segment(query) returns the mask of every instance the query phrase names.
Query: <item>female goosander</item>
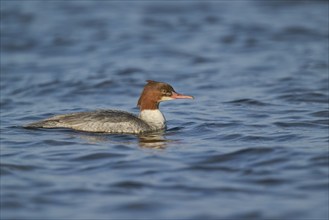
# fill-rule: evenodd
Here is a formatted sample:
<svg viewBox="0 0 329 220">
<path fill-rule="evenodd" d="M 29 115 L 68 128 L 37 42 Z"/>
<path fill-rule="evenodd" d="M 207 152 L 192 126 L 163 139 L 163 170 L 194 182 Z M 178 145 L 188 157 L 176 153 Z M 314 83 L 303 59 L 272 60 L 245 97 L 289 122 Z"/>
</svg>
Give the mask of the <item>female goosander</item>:
<svg viewBox="0 0 329 220">
<path fill-rule="evenodd" d="M 193 99 L 193 97 L 176 93 L 172 86 L 166 83 L 148 80 L 141 94 L 137 104 L 140 108 L 140 112 L 139 116 L 124 111 L 112 110 L 100 110 L 89 112 L 81 112 L 59 115 L 26 125 L 25 128 L 68 128 L 81 131 L 94 132 L 119 133 L 124 133 L 137 134 L 147 132 L 162 130 L 166 128 L 166 122 L 165 118 L 159 109 L 159 103 L 163 101 L 178 99 Z"/>
</svg>

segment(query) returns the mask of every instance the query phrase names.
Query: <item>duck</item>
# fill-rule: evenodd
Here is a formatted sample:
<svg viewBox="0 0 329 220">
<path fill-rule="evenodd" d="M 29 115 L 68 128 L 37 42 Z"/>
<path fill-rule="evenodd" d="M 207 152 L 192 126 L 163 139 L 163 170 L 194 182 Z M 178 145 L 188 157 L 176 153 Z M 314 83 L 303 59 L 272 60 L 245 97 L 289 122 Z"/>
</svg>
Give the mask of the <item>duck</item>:
<svg viewBox="0 0 329 220">
<path fill-rule="evenodd" d="M 46 129 L 61 128 L 65 128 L 79 131 L 107 133 L 128 134 L 138 134 L 165 130 L 167 126 L 165 117 L 159 108 L 160 102 L 179 99 L 194 99 L 194 97 L 189 95 L 184 95 L 176 92 L 172 86 L 167 83 L 150 80 L 147 80 L 136 105 L 140 108 L 139 116 L 125 111 L 109 109 L 105 110 L 99 110 L 84 112 L 77 112 L 52 116 L 53 117 L 48 118 L 28 124 L 23 127 L 31 129 L 41 128 Z"/>
</svg>

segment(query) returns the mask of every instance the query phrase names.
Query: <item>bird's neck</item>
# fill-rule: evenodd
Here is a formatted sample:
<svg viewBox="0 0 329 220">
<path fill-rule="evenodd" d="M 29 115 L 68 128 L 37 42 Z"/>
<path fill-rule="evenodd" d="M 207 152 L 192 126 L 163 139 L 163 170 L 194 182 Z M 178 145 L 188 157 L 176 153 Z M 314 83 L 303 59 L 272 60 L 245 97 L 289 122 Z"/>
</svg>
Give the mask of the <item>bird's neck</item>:
<svg viewBox="0 0 329 220">
<path fill-rule="evenodd" d="M 156 130 L 160 130 L 166 128 L 166 120 L 164 116 L 158 108 L 156 109 L 145 109 L 141 110 L 139 117 L 141 119 L 144 121 L 154 129 Z"/>
</svg>

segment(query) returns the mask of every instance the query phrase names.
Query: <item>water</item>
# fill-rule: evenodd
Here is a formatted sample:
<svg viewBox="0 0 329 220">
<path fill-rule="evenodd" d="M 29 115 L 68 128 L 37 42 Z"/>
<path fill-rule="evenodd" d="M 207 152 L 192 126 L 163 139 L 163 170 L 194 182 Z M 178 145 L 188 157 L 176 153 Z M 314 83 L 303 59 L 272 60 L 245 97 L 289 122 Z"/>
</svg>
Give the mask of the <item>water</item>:
<svg viewBox="0 0 329 220">
<path fill-rule="evenodd" d="M 195 1 L 191 2 L 137 1 L 1 1 L 1 219 L 328 219 L 328 97 L 328 1 Z M 120 109 L 138 113 L 136 102 L 146 79 L 162 81 L 172 84 L 177 92 L 195 96 L 195 100 L 181 100 L 162 103 L 161 108 L 168 121 L 168 131 L 146 136 L 94 134 L 64 130 L 25 130 L 22 125 L 57 114 L 105 108 Z"/>
</svg>

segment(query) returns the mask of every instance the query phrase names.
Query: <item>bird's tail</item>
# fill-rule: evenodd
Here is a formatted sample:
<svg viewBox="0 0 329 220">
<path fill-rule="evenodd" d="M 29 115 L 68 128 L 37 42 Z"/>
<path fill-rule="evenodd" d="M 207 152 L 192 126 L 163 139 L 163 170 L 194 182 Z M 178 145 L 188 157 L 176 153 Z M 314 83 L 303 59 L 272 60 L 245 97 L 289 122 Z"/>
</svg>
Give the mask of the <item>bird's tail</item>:
<svg viewBox="0 0 329 220">
<path fill-rule="evenodd" d="M 58 122 L 60 121 L 54 120 L 43 120 L 35 122 L 25 125 L 24 128 L 54 128 L 61 127 L 60 123 Z"/>
</svg>

